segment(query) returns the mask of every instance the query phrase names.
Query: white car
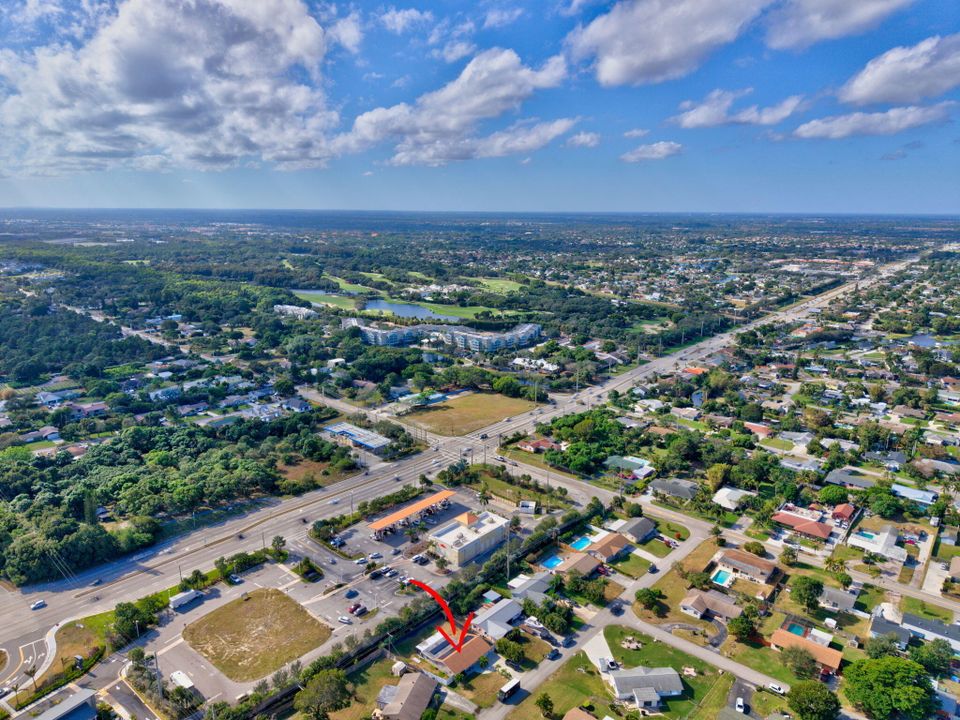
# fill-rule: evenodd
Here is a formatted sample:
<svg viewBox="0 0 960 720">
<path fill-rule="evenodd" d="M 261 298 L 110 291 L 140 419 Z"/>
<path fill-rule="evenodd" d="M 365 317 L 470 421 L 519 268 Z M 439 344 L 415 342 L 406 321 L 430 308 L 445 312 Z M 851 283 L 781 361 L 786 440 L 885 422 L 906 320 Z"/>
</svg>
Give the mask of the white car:
<svg viewBox="0 0 960 720">
<path fill-rule="evenodd" d="M 767 687 L 772 692 L 780 695 L 784 695 L 785 691 L 783 687 L 775 683 L 769 683 Z"/>
<path fill-rule="evenodd" d="M 379 559 L 383 557 L 381 553 L 379 552 L 375 552 L 370 554 L 370 559 Z"/>
<path fill-rule="evenodd" d="M 30 605 L 30 610 L 37 610 L 46 607 L 46 601 L 41 599 L 36 601 Z"/>
<path fill-rule="evenodd" d="M 368 563 L 368 561 L 366 557 L 362 557 L 355 560 L 355 564 L 360 565 L 364 565 Z"/>
<path fill-rule="evenodd" d="M 330 500 L 328 504 L 331 505 L 337 505 L 339 502 L 340 501 L 336 498 L 334 498 Z"/>
<path fill-rule="evenodd" d="M 738 697 L 736 701 L 736 710 L 741 713 L 745 713 L 745 705 L 744 701 L 742 697 Z"/>
<path fill-rule="evenodd" d="M 343 624 L 348 625 L 352 624 L 352 620 L 349 617 L 345 616 L 339 616 L 337 621 Z"/>
</svg>

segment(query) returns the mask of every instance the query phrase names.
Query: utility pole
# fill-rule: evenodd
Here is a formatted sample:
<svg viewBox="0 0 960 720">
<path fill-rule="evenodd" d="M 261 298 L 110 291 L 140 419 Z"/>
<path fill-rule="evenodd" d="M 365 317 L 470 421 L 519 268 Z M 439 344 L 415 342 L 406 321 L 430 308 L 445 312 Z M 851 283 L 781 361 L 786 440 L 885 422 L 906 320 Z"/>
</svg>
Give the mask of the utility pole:
<svg viewBox="0 0 960 720">
<path fill-rule="evenodd" d="M 159 661 L 157 652 L 154 652 L 154 658 L 156 675 L 157 689 L 158 695 L 163 698 L 162 678 L 159 666 Z"/>
</svg>

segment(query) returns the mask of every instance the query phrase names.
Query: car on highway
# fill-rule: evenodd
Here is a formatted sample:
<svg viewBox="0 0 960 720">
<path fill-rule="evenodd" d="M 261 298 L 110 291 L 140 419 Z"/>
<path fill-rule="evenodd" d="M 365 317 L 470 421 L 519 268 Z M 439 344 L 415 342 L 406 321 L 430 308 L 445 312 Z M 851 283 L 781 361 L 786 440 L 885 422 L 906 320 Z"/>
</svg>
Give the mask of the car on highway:
<svg viewBox="0 0 960 720">
<path fill-rule="evenodd" d="M 37 610 L 46 607 L 46 601 L 41 599 L 36 601 L 30 605 L 30 610 Z"/>
<path fill-rule="evenodd" d="M 352 620 L 347 616 L 339 616 L 337 621 L 343 624 L 348 625 L 352 624 Z"/>
<path fill-rule="evenodd" d="M 339 499 L 335 498 L 333 498 L 327 503 L 332 506 L 335 505 L 336 505 L 339 503 Z"/>
<path fill-rule="evenodd" d="M 487 433 L 481 433 L 479 437 L 479 439 L 484 440 L 489 438 L 487 437 L 489 437 Z"/>
<path fill-rule="evenodd" d="M 401 481 L 401 479 L 402 479 L 400 475 L 396 475 L 394 479 L 396 481 Z"/>
<path fill-rule="evenodd" d="M 349 588 L 345 593 L 345 597 L 348 599 L 356 597 L 359 594 L 357 590 L 353 588 Z"/>
</svg>

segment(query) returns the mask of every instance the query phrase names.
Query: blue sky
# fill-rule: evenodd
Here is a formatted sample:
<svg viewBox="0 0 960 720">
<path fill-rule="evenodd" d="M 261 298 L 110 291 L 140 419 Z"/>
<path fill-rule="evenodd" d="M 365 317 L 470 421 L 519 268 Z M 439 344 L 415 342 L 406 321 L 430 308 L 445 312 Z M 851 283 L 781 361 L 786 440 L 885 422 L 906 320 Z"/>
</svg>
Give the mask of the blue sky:
<svg viewBox="0 0 960 720">
<path fill-rule="evenodd" d="M 8 0 L 0 5 L 0 206 L 642 211 L 960 213 L 960 4 L 953 0 L 486 0 L 467 2 L 334 3 L 299 0 Z"/>
</svg>

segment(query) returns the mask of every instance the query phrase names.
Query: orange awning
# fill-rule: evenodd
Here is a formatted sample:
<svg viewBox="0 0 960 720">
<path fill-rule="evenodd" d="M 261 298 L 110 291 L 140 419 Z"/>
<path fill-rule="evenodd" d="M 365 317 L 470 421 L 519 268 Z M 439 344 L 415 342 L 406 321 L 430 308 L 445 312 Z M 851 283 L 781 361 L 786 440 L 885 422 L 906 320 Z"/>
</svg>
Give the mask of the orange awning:
<svg viewBox="0 0 960 720">
<path fill-rule="evenodd" d="M 445 490 L 436 493 L 370 524 L 370 528 L 375 531 L 381 530 L 396 524 L 400 521 L 410 517 L 424 510 L 429 507 L 454 496 L 455 492 L 451 490 Z"/>
</svg>

